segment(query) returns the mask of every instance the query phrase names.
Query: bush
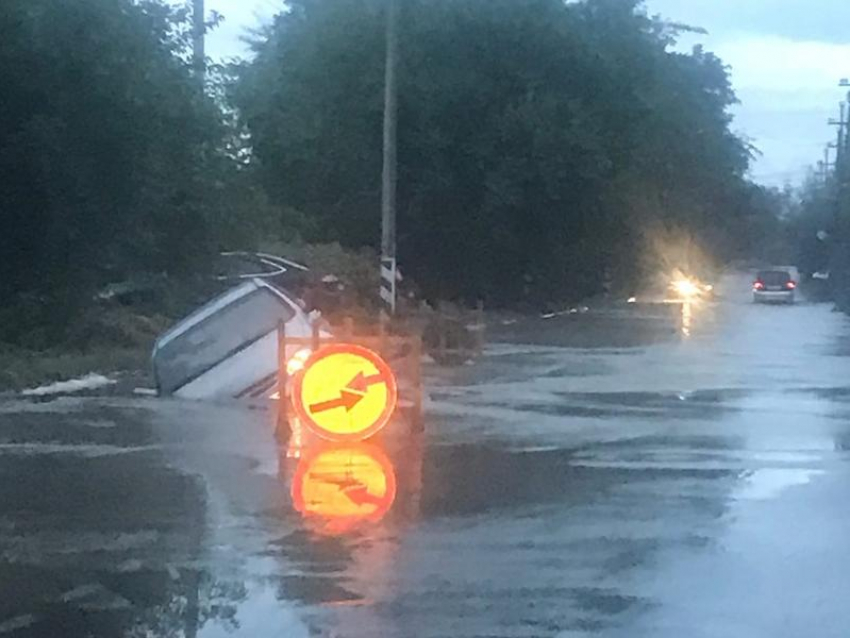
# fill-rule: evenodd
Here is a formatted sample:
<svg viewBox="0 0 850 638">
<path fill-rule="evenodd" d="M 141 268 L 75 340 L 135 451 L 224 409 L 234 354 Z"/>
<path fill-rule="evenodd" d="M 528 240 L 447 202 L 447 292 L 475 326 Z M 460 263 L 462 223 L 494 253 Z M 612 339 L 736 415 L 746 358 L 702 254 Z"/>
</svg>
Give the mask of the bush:
<svg viewBox="0 0 850 638">
<path fill-rule="evenodd" d="M 339 243 L 319 244 L 310 244 L 298 241 L 289 243 L 273 242 L 263 245 L 263 251 L 282 256 L 304 264 L 311 270 L 307 280 L 310 285 L 318 284 L 324 276 L 331 275 L 336 276 L 345 287 L 346 292 L 344 296 L 349 310 L 359 308 L 367 312 L 377 311 L 379 302 L 378 293 L 380 283 L 379 272 L 379 258 L 375 252 L 367 248 L 356 250 L 345 249 Z"/>
</svg>

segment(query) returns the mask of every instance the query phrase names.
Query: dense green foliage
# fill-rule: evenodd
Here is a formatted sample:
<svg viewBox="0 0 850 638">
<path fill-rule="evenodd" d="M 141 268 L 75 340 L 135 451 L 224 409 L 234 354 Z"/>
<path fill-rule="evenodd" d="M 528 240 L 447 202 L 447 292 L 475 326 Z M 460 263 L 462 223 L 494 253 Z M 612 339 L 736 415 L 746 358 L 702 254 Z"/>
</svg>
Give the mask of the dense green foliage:
<svg viewBox="0 0 850 638">
<path fill-rule="evenodd" d="M 626 281 L 664 261 L 652 248 L 660 236 L 691 236 L 719 261 L 745 252 L 773 213 L 763 208 L 765 191 L 744 181 L 750 149 L 730 132 L 729 107 L 736 101 L 724 65 L 713 55 L 698 48 L 688 55 L 671 51 L 675 30 L 645 16 L 637 2 L 602 0 L 566 4 L 560 0 L 404 0 L 402 14 L 399 143 L 399 249 L 401 265 L 433 296 L 483 297 L 496 302 L 574 297 L 597 291 L 606 272 Z M 242 69 L 235 96 L 253 136 L 253 147 L 263 184 L 273 201 L 300 212 L 308 239 L 337 240 L 348 246 L 375 245 L 379 236 L 384 1 L 380 0 L 296 0 L 256 44 L 256 59 Z"/>
<path fill-rule="evenodd" d="M 62 333 L 70 318 L 79 316 L 103 284 L 123 280 L 139 272 L 178 277 L 194 271 L 225 239 L 229 245 L 239 240 L 241 202 L 250 197 L 249 189 L 225 151 L 227 132 L 218 104 L 204 96 L 191 72 L 186 53 L 187 11 L 157 1 L 105 0 L 3 0 L 0 10 L 0 78 L 4 79 L 0 108 L 0 298 L 2 340 L 15 340 L 19 332 L 40 324 L 50 324 L 53 332 Z"/>
<path fill-rule="evenodd" d="M 232 69 L 212 67 L 203 90 L 190 61 L 190 11 L 166 0 L 4 0 L 0 9 L 0 229 L 0 343 L 52 343 L 66 336 L 106 284 L 138 279 L 175 282 L 205 273 L 216 251 L 296 239 L 374 250 L 379 236 L 385 0 L 295 0 L 255 42 L 256 58 Z M 399 247 L 402 270 L 430 297 L 476 299 L 505 304 L 554 301 L 595 293 L 607 277 L 630 285 L 641 273 L 673 265 L 663 249 L 676 237 L 721 261 L 747 251 L 773 219 L 770 193 L 745 181 L 749 147 L 730 132 L 729 107 L 736 101 L 723 63 L 707 51 L 674 52 L 675 29 L 646 16 L 637 0 L 402 0 L 399 135 Z"/>
<path fill-rule="evenodd" d="M 827 239 L 830 271 L 834 274 L 831 281 L 833 296 L 840 308 L 846 312 L 850 312 L 850 163 L 846 154 L 850 151 L 850 140 L 845 140 L 842 153 L 832 181 L 834 208 L 834 216 L 830 227 L 832 234 Z"/>
<path fill-rule="evenodd" d="M 811 177 L 801 190 L 797 212 L 790 221 L 798 262 L 806 273 L 829 273 L 829 279 L 818 283 L 818 293 L 833 299 L 843 311 L 850 311 L 850 164 L 847 154 L 850 149 L 850 139 L 845 139 L 834 171 L 825 176 Z"/>
</svg>

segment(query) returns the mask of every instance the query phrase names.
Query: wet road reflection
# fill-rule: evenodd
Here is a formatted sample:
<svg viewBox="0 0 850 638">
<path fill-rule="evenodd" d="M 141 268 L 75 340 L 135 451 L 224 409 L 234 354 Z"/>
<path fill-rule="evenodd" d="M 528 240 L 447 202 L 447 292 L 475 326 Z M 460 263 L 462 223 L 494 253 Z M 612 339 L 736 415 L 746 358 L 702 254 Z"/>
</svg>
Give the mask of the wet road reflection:
<svg viewBox="0 0 850 638">
<path fill-rule="evenodd" d="M 690 302 L 685 302 L 681 304 L 681 331 L 683 336 L 687 338 L 691 336 L 691 331 L 693 316 L 693 304 Z"/>
<path fill-rule="evenodd" d="M 310 526 L 323 533 L 334 534 L 345 533 L 364 523 L 375 523 L 381 520 L 391 508 L 396 498 L 396 481 L 394 469 L 389 459 L 379 447 L 363 443 L 343 445 L 320 445 L 301 458 L 292 481 L 291 492 L 294 507 L 306 520 Z"/>
<path fill-rule="evenodd" d="M 366 445 L 336 446 L 313 439 L 294 425 L 290 437 L 276 442 L 268 413 L 236 407 L 133 400 L 110 407 L 103 400 L 0 407 L 0 636 L 149 636 L 340 638 L 604 637 L 701 638 L 844 638 L 850 617 L 844 602 L 850 595 L 850 519 L 845 514 L 850 472 L 850 359 L 835 353 L 850 333 L 846 319 L 824 307 L 764 308 L 724 301 L 698 307 L 688 340 L 674 324 L 680 309 L 668 304 L 665 317 L 645 317 L 668 342 L 596 349 L 515 344 L 494 347 L 474 366 L 432 372 L 426 433 L 415 435 L 391 427 Z M 566 317 L 527 327 L 535 343 L 548 337 L 541 325 L 567 343 L 582 343 L 579 324 Z M 590 336 L 602 339 L 603 323 Z"/>
<path fill-rule="evenodd" d="M 417 517 L 422 488 L 423 440 L 422 435 L 406 433 L 400 437 L 397 431 L 389 436 L 380 435 L 363 442 L 350 443 L 332 442 L 318 438 L 301 425 L 296 417 L 288 421 L 288 438 L 280 442 L 279 475 L 290 495 L 292 510 L 299 514 L 307 530 L 327 535 L 362 534 L 390 514 L 394 523 L 403 520 L 411 521 Z"/>
</svg>

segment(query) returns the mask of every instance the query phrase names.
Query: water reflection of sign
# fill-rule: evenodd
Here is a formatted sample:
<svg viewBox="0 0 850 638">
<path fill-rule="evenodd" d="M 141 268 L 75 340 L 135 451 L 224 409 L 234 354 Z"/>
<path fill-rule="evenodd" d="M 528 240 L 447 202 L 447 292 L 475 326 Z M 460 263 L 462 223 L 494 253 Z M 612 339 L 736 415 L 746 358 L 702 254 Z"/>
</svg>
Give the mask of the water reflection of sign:
<svg viewBox="0 0 850 638">
<path fill-rule="evenodd" d="M 293 392 L 293 401 L 296 412 L 304 424 L 321 437 L 336 441 L 357 441 L 366 439 L 381 430 L 389 420 L 395 408 L 397 400 L 397 386 L 393 372 L 379 356 L 366 348 L 345 344 L 338 344 L 319 349 L 306 362 L 303 371 L 295 377 Z"/>
<path fill-rule="evenodd" d="M 378 522 L 389 511 L 396 497 L 396 478 L 391 462 L 381 450 L 371 445 L 359 444 L 322 448 L 300 459 L 292 484 L 292 497 L 295 508 L 307 518 L 320 523 L 322 531 L 329 533 L 342 533 L 362 522 Z"/>
</svg>

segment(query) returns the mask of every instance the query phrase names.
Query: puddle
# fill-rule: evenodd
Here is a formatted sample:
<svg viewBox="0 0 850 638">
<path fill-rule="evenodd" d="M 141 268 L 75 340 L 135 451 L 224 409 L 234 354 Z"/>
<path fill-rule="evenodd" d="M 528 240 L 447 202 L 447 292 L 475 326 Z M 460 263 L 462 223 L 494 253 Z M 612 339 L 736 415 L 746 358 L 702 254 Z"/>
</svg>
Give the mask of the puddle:
<svg viewBox="0 0 850 638">
<path fill-rule="evenodd" d="M 252 576 L 243 583 L 231 583 L 229 587 L 238 589 L 238 595 L 230 597 L 230 608 L 227 614 L 211 618 L 209 622 L 202 623 L 197 634 L 199 638 L 231 638 L 236 635 L 253 636 L 263 636 L 275 631 L 282 635 L 293 638 L 308 638 L 311 633 L 299 614 L 299 607 L 292 603 L 286 603 L 281 600 L 282 593 L 276 584 L 276 573 L 281 568 L 271 559 L 253 559 L 244 567 Z M 223 583 L 218 586 L 221 591 L 228 589 L 227 583 Z"/>
<path fill-rule="evenodd" d="M 824 474 L 823 470 L 779 468 L 768 468 L 745 473 L 743 483 L 732 495 L 733 500 L 770 500 L 778 497 L 787 489 L 808 484 L 817 476 Z"/>
</svg>

